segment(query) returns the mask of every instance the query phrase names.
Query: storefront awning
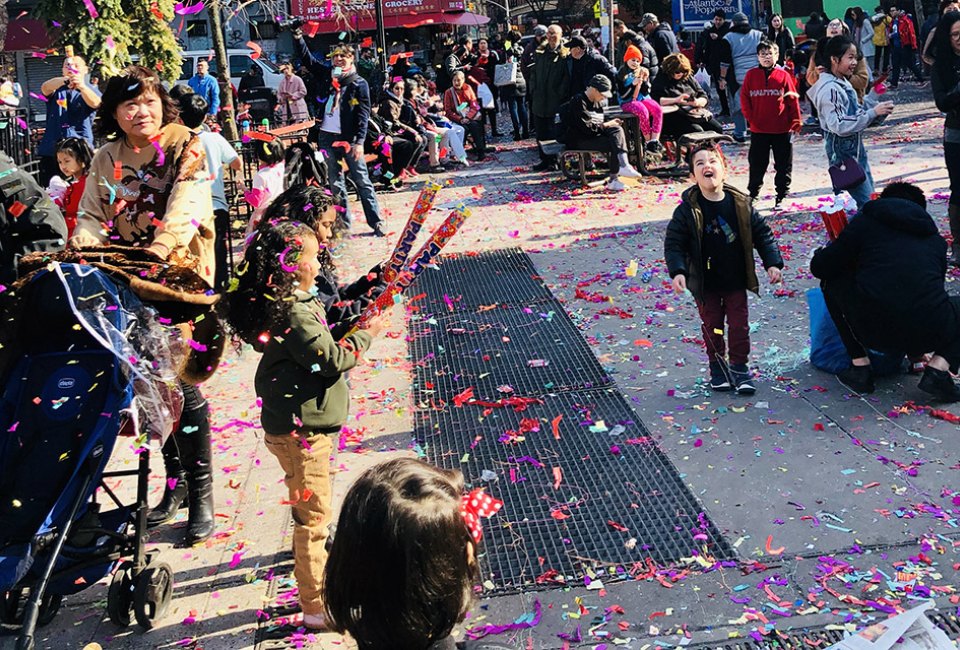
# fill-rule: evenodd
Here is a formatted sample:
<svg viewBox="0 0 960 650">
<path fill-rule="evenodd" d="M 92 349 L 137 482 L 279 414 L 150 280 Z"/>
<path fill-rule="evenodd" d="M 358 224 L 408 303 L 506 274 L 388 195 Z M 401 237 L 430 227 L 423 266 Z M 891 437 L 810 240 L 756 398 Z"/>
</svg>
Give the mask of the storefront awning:
<svg viewBox="0 0 960 650">
<path fill-rule="evenodd" d="M 462 25 L 482 25 L 490 21 L 488 17 L 464 11 L 464 0 L 381 0 L 385 29 L 406 28 L 443 24 Z M 371 31 L 376 29 L 375 10 L 373 0 L 356 0 L 334 4 L 325 0 L 291 0 L 291 14 L 318 24 L 317 33 L 331 33 L 343 31 Z"/>
<path fill-rule="evenodd" d="M 22 16 L 10 20 L 3 49 L 8 52 L 29 50 L 36 51 L 43 51 L 51 47 L 52 39 L 48 33 L 43 22 L 33 18 Z"/>
</svg>

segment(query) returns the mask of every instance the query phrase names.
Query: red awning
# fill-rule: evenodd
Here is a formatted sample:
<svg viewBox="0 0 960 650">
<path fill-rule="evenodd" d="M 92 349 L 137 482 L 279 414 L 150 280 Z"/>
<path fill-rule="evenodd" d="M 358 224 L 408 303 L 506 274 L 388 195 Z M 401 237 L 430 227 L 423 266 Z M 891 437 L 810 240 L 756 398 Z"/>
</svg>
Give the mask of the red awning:
<svg viewBox="0 0 960 650">
<path fill-rule="evenodd" d="M 443 24 L 472 26 L 487 24 L 491 18 L 469 12 L 446 13 L 436 12 L 384 17 L 385 29 L 408 28 Z M 355 14 L 344 20 L 331 19 L 318 21 L 320 25 L 316 33 L 332 33 L 344 31 L 372 31 L 376 29 L 375 17 L 371 15 L 359 15 Z"/>
<path fill-rule="evenodd" d="M 465 0 L 381 0 L 385 29 L 407 28 L 438 24 L 475 25 L 486 24 L 490 18 L 464 11 Z M 370 31 L 376 29 L 374 0 L 323 0 L 291 0 L 291 15 L 319 23 L 318 33 L 331 33 L 341 31 Z"/>
<path fill-rule="evenodd" d="M 52 40 L 42 21 L 24 16 L 10 20 L 3 49 L 5 51 L 20 51 L 24 50 L 41 51 L 51 48 Z"/>
</svg>

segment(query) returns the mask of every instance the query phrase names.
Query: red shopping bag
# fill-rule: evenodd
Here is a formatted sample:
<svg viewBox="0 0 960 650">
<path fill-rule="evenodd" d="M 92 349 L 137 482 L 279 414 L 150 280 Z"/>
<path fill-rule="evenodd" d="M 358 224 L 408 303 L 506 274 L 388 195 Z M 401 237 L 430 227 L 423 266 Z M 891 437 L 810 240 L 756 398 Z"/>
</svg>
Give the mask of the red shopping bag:
<svg viewBox="0 0 960 650">
<path fill-rule="evenodd" d="M 846 226 L 848 222 L 846 211 L 842 209 L 833 212 L 821 211 L 820 214 L 825 226 L 830 241 L 835 241 L 840 233 Z"/>
</svg>

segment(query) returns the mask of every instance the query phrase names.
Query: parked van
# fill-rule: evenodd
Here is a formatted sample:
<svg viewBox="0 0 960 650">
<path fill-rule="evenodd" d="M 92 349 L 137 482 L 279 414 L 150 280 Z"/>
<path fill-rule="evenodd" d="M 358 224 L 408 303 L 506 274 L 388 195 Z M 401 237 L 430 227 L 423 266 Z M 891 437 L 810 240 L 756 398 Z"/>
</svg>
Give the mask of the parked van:
<svg viewBox="0 0 960 650">
<path fill-rule="evenodd" d="M 251 58 L 252 51 L 245 49 L 227 49 L 230 82 L 237 87 L 242 76 L 253 65 L 258 65 L 263 73 L 264 85 L 269 88 L 276 89 L 284 76 L 275 64 L 264 57 L 255 59 Z M 215 76 L 217 72 L 217 63 L 212 50 L 193 50 L 182 52 L 183 61 L 179 80 L 186 83 L 195 73 L 197 62 L 202 59 L 208 61 L 210 74 Z"/>
</svg>

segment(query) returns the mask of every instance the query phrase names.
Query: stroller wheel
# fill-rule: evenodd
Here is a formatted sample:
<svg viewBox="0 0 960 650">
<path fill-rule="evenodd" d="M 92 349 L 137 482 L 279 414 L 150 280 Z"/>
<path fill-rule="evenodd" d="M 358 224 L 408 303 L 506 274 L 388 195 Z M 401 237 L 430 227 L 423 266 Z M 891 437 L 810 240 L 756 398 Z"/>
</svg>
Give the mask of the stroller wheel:
<svg viewBox="0 0 960 650">
<path fill-rule="evenodd" d="M 173 571 L 169 564 L 162 562 L 158 562 L 147 567 L 135 580 L 133 599 L 134 614 L 139 625 L 145 630 L 153 629 L 157 623 L 166 615 L 172 598 L 173 588 Z"/>
<path fill-rule="evenodd" d="M 133 563 L 125 560 L 117 569 L 111 579 L 107 596 L 107 611 L 112 622 L 119 627 L 128 627 L 131 622 L 131 612 L 133 600 L 133 584 L 132 575 Z"/>
<path fill-rule="evenodd" d="M 40 605 L 37 626 L 45 626 L 52 622 L 61 607 L 63 596 L 59 594 L 54 594 L 46 593 L 43 598 Z"/>
<path fill-rule="evenodd" d="M 22 615 L 20 612 L 20 607 L 23 591 L 22 589 L 14 589 L 14 590 L 3 592 L 0 602 L 0 619 L 4 624 L 13 625 L 19 625 L 22 621 Z"/>
</svg>

